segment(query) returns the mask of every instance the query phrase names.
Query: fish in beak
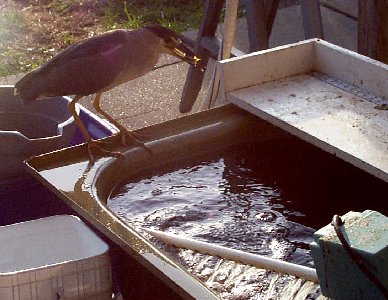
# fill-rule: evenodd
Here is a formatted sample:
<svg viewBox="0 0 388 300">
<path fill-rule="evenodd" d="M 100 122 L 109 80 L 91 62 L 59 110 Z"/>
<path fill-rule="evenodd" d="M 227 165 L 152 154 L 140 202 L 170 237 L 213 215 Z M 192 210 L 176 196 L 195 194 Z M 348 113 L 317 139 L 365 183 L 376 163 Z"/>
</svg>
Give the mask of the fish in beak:
<svg viewBox="0 0 388 300">
<path fill-rule="evenodd" d="M 192 52 L 179 38 L 177 38 L 172 37 L 165 40 L 165 47 L 168 53 L 196 67 L 200 66 L 201 59 Z"/>
<path fill-rule="evenodd" d="M 201 67 L 201 59 L 192 52 L 186 44 L 182 40 L 180 35 L 173 31 L 158 24 L 151 24 L 153 25 L 148 25 L 143 28 L 148 30 L 154 34 L 161 39 L 162 48 L 162 52 L 172 55 L 196 67 Z"/>
</svg>

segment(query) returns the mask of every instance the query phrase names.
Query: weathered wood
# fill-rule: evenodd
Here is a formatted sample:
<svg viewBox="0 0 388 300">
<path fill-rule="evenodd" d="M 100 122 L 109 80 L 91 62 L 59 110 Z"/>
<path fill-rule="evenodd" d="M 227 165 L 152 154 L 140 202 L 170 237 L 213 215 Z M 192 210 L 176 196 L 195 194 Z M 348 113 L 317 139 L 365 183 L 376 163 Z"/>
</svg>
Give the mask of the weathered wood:
<svg viewBox="0 0 388 300">
<path fill-rule="evenodd" d="M 358 0 L 320 0 L 320 5 L 329 9 L 335 12 L 343 15 L 356 21 L 357 21 L 358 17 Z"/>
<path fill-rule="evenodd" d="M 274 21 L 279 4 L 280 0 L 246 0 L 241 2 L 245 5 L 247 18 L 247 23 L 249 43 L 249 52 L 252 52 L 260 50 L 268 49 L 269 45 L 269 38 L 271 34 Z"/>
<path fill-rule="evenodd" d="M 207 49 L 203 48 L 202 43 L 202 38 L 213 38 L 215 34 L 218 25 L 221 12 L 224 2 L 223 0 L 207 0 L 205 4 L 204 12 L 194 51 L 202 59 L 201 64 L 205 70 L 209 59 L 209 54 Z M 185 113 L 191 110 L 201 88 L 204 76 L 204 72 L 198 68 L 190 66 L 185 84 L 183 90 L 179 108 L 181 113 Z"/>
<path fill-rule="evenodd" d="M 278 6 L 279 6 L 279 0 L 246 0 L 241 2 L 246 7 L 248 28 L 249 46 L 250 52 L 266 49 L 268 48 L 269 39 L 272 29 Z M 195 53 L 202 58 L 203 69 L 206 69 L 209 58 L 216 59 L 219 48 L 218 40 L 215 37 L 215 33 L 220 17 L 222 8 L 225 1 L 216 1 L 206 0 L 204 13 L 195 46 Z M 204 76 L 204 72 L 191 66 L 188 72 L 181 99 L 179 108 L 181 113 L 185 113 L 191 110 L 201 88 Z"/>
<path fill-rule="evenodd" d="M 245 3 L 247 18 L 247 23 L 249 42 L 249 51 L 252 52 L 267 49 L 268 45 L 269 35 L 267 31 L 267 24 L 266 19 L 265 4 L 263 0 L 259 1 L 255 0 L 246 0 Z"/>
<path fill-rule="evenodd" d="M 303 21 L 304 30 L 306 39 L 315 38 L 324 38 L 320 8 L 320 4 L 318 0 L 301 0 L 300 2 L 302 11 Z"/>
<path fill-rule="evenodd" d="M 385 0 L 359 0 L 358 5 L 359 16 L 358 19 L 358 52 L 375 59 L 388 63 L 388 2 Z"/>
<path fill-rule="evenodd" d="M 266 0 L 265 2 L 266 22 L 267 31 L 268 39 L 270 36 L 272 31 L 273 25 L 276 15 L 277 11 L 279 7 L 280 0 Z"/>
</svg>

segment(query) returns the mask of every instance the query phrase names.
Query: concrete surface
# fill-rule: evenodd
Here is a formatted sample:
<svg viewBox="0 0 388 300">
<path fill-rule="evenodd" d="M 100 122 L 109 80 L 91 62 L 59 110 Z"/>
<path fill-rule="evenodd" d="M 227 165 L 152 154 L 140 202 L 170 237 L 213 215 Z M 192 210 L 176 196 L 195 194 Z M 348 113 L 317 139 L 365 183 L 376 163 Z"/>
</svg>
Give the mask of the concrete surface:
<svg viewBox="0 0 388 300">
<path fill-rule="evenodd" d="M 179 63 L 174 65 L 163 67 L 140 78 L 122 85 L 104 94 L 101 101 L 101 106 L 128 129 L 135 129 L 183 116 L 179 112 L 178 107 L 188 67 L 187 63 Z M 324 32 L 327 40 L 355 51 L 357 43 L 357 21 L 323 7 L 321 9 L 323 20 Z M 271 47 L 303 40 L 304 38 L 300 5 L 284 7 L 278 11 L 270 41 Z M 245 52 L 248 50 L 246 19 L 240 19 L 238 23 L 235 43 L 235 47 Z M 204 98 L 213 70 L 213 62 L 208 68 L 199 98 L 194 106 L 192 113 L 199 110 L 201 100 Z M 11 76 L 4 78 L 0 78 L 0 84 L 13 84 L 19 76 Z M 175 58 L 164 56 L 160 59 L 159 65 L 176 61 Z M 90 104 L 92 97 L 88 96 L 80 101 L 86 107 L 93 110 Z M 218 31 L 219 36 L 222 29 L 222 23 Z M 195 36 L 195 32 L 191 31 L 187 33 Z"/>
</svg>

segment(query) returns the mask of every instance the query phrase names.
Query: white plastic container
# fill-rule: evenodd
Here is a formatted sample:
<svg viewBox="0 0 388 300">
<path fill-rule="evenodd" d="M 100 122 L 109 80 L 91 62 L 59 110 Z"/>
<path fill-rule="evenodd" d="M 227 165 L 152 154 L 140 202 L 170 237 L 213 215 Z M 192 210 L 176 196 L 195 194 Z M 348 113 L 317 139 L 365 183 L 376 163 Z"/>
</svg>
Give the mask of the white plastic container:
<svg viewBox="0 0 388 300">
<path fill-rule="evenodd" d="M 111 270 L 108 245 L 86 226 L 78 217 L 66 215 L 59 215 L 0 227 L 0 299 L 111 299 Z"/>
</svg>

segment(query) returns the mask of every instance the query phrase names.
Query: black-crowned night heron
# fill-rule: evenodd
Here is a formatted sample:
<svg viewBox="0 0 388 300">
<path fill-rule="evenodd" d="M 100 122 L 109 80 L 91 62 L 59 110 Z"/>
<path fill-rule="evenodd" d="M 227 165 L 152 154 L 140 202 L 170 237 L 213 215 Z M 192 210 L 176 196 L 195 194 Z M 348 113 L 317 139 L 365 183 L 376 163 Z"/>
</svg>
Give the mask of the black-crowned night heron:
<svg viewBox="0 0 388 300">
<path fill-rule="evenodd" d="M 122 143 L 126 145 L 126 139 L 130 138 L 136 144 L 147 149 L 131 132 L 127 130 L 107 113 L 100 108 L 100 102 L 101 94 L 121 84 L 139 77 L 152 70 L 158 61 L 159 53 L 166 53 L 177 57 L 193 65 L 197 66 L 200 60 L 182 42 L 178 34 L 159 25 L 149 25 L 132 31 L 120 29 L 101 34 L 79 42 L 67 48 L 41 66 L 27 74 L 15 84 L 15 94 L 19 94 L 24 101 L 32 101 L 42 96 L 48 97 L 70 95 L 76 95 L 69 104 L 69 109 L 88 144 L 91 159 L 94 160 L 92 152 L 93 149 L 99 150 L 103 155 L 118 155 L 118 153 L 105 150 L 98 145 L 91 137 L 76 112 L 75 104 L 81 97 L 96 93 L 93 103 L 94 108 L 117 127 L 121 136 Z"/>
</svg>

